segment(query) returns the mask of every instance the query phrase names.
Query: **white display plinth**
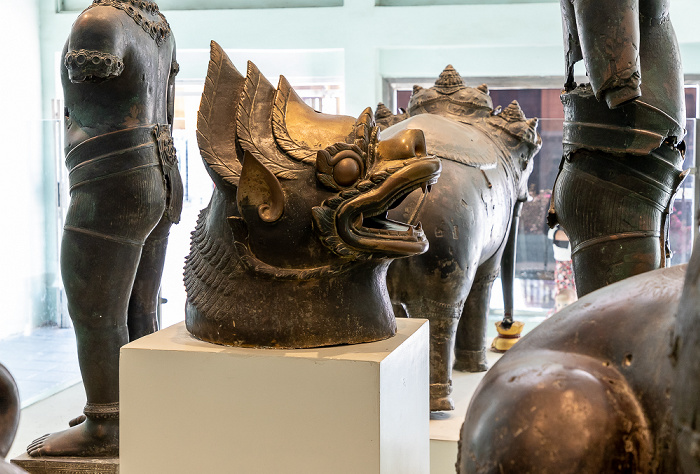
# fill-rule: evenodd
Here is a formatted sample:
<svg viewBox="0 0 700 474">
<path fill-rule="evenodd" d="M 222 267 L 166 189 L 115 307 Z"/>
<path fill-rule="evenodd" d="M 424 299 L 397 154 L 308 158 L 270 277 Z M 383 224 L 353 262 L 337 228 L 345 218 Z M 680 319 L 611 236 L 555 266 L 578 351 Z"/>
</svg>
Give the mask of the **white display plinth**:
<svg viewBox="0 0 700 474">
<path fill-rule="evenodd" d="M 473 395 L 486 372 L 480 372 L 472 373 L 455 371 L 452 375 L 453 381 L 453 391 L 452 396 L 455 406 L 455 411 L 438 412 L 431 415 L 430 426 L 430 474 L 454 474 L 458 451 L 458 446 L 462 424 L 465 419 L 466 413 Z M 486 355 L 489 368 L 493 366 L 502 356 L 487 349 Z"/>
<path fill-rule="evenodd" d="M 123 474 L 148 473 L 300 473 L 405 474 L 429 472 L 429 348 L 427 321 L 419 319 L 398 319 L 398 335 L 387 340 L 371 343 L 301 350 L 247 349 L 214 345 L 194 339 L 181 323 L 130 343 L 121 349 L 120 376 L 120 463 Z"/>
</svg>

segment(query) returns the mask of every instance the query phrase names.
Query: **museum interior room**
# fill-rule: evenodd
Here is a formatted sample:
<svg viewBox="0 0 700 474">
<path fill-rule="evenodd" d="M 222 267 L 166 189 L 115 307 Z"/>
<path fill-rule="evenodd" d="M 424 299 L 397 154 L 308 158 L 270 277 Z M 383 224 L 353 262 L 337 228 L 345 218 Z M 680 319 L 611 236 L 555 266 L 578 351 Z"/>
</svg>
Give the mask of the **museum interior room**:
<svg viewBox="0 0 700 474">
<path fill-rule="evenodd" d="M 176 434 L 169 421 L 160 431 L 149 429 L 165 419 L 216 417 L 222 384 L 208 385 L 205 375 L 220 367 L 227 375 L 209 375 L 236 384 L 260 387 L 232 404 L 252 403 L 244 411 L 220 416 L 240 428 L 232 440 L 265 437 L 267 431 L 283 431 L 291 445 L 277 449 L 288 470 L 276 470 L 274 463 L 258 461 L 255 467 L 222 454 L 204 472 L 440 473 L 454 472 L 606 472 L 590 453 L 562 436 L 561 444 L 569 448 L 544 452 L 542 447 L 516 442 L 520 411 L 564 405 L 561 395 L 498 387 L 532 369 L 539 351 L 562 351 L 561 368 L 596 363 L 590 372 L 612 384 L 623 376 L 637 389 L 631 371 L 636 364 L 661 378 L 660 400 L 681 392 L 665 381 L 683 358 L 683 346 L 670 345 L 670 327 L 645 321 L 603 327 L 605 314 L 635 313 L 664 302 L 669 321 L 695 296 L 691 256 L 700 218 L 697 109 L 700 107 L 700 2 L 697 0 L 624 0 L 611 13 L 605 0 L 3 0 L 0 133 L 6 148 L 5 171 L 0 178 L 5 231 L 0 234 L 4 257 L 0 288 L 5 310 L 0 318 L 0 368 L 4 365 L 17 383 L 19 422 L 0 460 L 48 454 L 113 457 L 121 441 L 121 472 L 193 472 L 172 452 L 153 448 L 185 471 L 133 460 L 139 443 L 124 438 L 142 431 L 140 435 L 179 438 L 188 458 L 216 457 L 208 437 L 228 436 L 225 427 L 211 425 L 208 436 Z M 170 230 L 153 318 L 167 339 L 122 350 L 122 400 L 86 401 L 85 374 L 111 370 L 83 349 L 80 365 L 75 335 L 92 329 L 77 315 L 89 299 L 113 305 L 89 284 L 104 277 L 116 288 L 128 252 L 112 251 L 111 244 L 64 236 L 64 228 L 95 237 L 71 208 L 84 182 L 76 184 L 81 158 L 66 159 L 91 133 L 109 120 L 96 109 L 83 113 L 94 118 L 77 139 L 73 122 L 88 102 L 109 108 L 109 91 L 77 99 L 82 81 L 99 83 L 86 60 L 97 65 L 117 57 L 78 50 L 77 20 L 83 11 L 114 11 L 124 29 L 138 26 L 122 43 L 148 41 L 158 60 L 143 60 L 143 98 L 133 98 L 123 124 L 170 124 L 170 136 L 156 139 L 165 184 L 166 208 L 149 227 Z M 648 414 L 645 403 L 623 397 L 611 403 L 619 413 L 634 405 L 636 414 L 625 420 L 599 417 L 574 399 L 575 409 L 552 409 L 550 423 L 557 419 L 588 419 L 577 431 L 590 445 L 604 445 L 622 472 L 681 472 L 677 464 L 657 460 L 672 448 L 655 431 L 665 422 Z M 282 406 L 270 380 L 308 377 L 308 385 L 321 384 L 319 395 L 344 413 L 314 415 L 329 424 L 348 423 L 346 436 L 309 457 L 298 446 L 306 433 L 294 434 L 307 415 L 295 402 L 306 396 L 291 387 Z M 375 364 L 378 402 L 358 409 L 377 413 L 364 419 L 344 406 L 360 406 L 354 395 L 331 385 L 361 377 L 352 369 L 334 365 L 327 380 L 282 364 L 281 359 L 323 358 L 323 349 L 335 363 L 348 357 L 343 349 L 369 345 L 358 361 Z M 83 411 L 90 416 L 120 422 L 121 440 L 116 434 L 116 448 L 86 454 L 56 448 L 61 442 L 33 441 L 43 434 L 67 429 Z M 198 346 L 177 365 L 181 353 L 151 361 L 141 350 L 162 348 L 163 355 L 178 351 L 167 346 L 187 332 L 192 340 L 304 355 L 271 356 L 260 363 L 261 373 L 242 365 L 240 378 L 214 356 L 220 350 Z M 321 195 L 306 223 L 313 237 L 304 237 L 297 226 L 285 230 L 285 242 L 275 244 L 273 228 L 279 232 L 301 205 L 293 199 Z M 211 304 L 210 287 L 247 269 L 278 286 L 250 285 L 246 293 L 228 288 Z M 615 357 L 571 348 L 566 331 L 601 349 L 613 337 L 621 368 L 612 375 Z M 325 312 L 360 302 L 358 320 L 337 328 L 323 319 Z M 305 292 L 310 278 L 342 273 L 357 260 L 360 269 L 345 281 Z M 471 270 L 461 272 L 457 296 L 436 290 L 462 258 Z M 298 324 L 329 328 L 298 333 L 270 315 L 306 311 Z M 403 202 L 396 193 L 382 198 L 382 184 L 431 168 L 402 189 Z M 139 371 L 152 363 L 184 388 L 167 389 Z M 555 463 L 512 465 L 512 459 L 559 457 L 579 468 L 559 471 Z M 342 219 L 351 229 L 373 219 L 375 224 L 352 244 L 343 243 Z M 632 36 L 633 58 L 621 66 L 606 57 Z M 663 342 L 640 342 L 640 353 L 621 347 L 629 334 L 656 334 Z M 355 194 L 378 203 L 351 218 L 342 216 Z M 167 115 L 143 122 L 143 108 L 167 96 Z M 275 458 L 276 440 L 257 439 L 257 458 Z M 642 426 L 602 438 L 591 425 Z M 662 243 L 649 254 L 642 243 L 636 247 L 604 247 L 643 238 Z M 630 225 L 597 233 L 585 234 L 608 217 Z M 230 263 L 219 242 L 231 236 L 230 247 L 241 253 L 240 262 Z M 100 203 L 81 211 L 112 225 Z M 101 191 L 103 199 L 128 202 L 129 191 Z M 384 311 L 388 327 L 367 329 L 367 320 Z M 443 102 L 443 117 L 457 117 L 450 125 L 428 121 Z M 615 273 L 601 284 L 575 270 Z M 125 376 L 126 360 L 146 392 L 127 388 L 135 383 Z M 500 372 L 485 372 L 505 354 L 514 358 Z M 619 147 L 608 121 L 639 134 L 621 135 Z M 130 64 L 108 64 L 112 77 L 128 71 Z M 366 457 L 366 465 L 343 460 L 339 468 L 325 460 Z M 325 251 L 320 270 L 303 261 Z M 160 88 L 146 75 L 167 69 Z M 407 323 L 393 315 L 430 319 L 430 324 Z M 134 285 L 133 274 L 126 292 L 111 297 L 128 302 Z M 589 324 L 573 331 L 564 320 L 585 319 Z M 400 160 L 405 169 L 383 168 L 383 160 Z M 288 207 L 275 211 L 275 196 L 287 196 Z M 119 472 L 119 464 L 79 472 Z M 464 460 L 500 457 L 494 466 Z M 261 231 L 250 222 L 247 205 L 262 223 Z M 379 220 L 385 211 L 409 224 Z M 631 85 L 640 90 L 633 98 L 619 96 Z M 151 399 L 137 415 L 139 393 Z M 648 169 L 636 165 L 648 156 L 656 160 Z M 364 281 L 382 280 L 366 295 Z M 540 372 L 570 380 L 549 366 Z M 550 333 L 526 335 L 549 323 Z M 652 220 L 654 232 L 633 226 Z M 306 179 L 301 164 L 316 163 Z M 596 67 L 615 77 L 600 81 Z M 390 385 L 392 377 L 404 382 L 402 391 Z M 407 156 L 396 151 L 413 139 Z M 465 255 L 452 248 L 461 237 Z M 643 281 L 645 271 L 665 272 Z M 616 182 L 599 192 L 601 179 Z M 28 472 L 61 472 L 23 466 Z M 314 182 L 313 193 L 296 184 Z M 664 119 L 645 119 L 641 109 Z M 673 360 L 654 367 L 654 357 Z M 292 156 L 286 165 L 271 156 Z M 375 436 L 361 426 L 377 424 Z M 136 255 L 133 273 L 146 257 Z M 394 357 L 371 359 L 383 350 Z M 473 432 L 486 423 L 493 431 Z"/>
</svg>

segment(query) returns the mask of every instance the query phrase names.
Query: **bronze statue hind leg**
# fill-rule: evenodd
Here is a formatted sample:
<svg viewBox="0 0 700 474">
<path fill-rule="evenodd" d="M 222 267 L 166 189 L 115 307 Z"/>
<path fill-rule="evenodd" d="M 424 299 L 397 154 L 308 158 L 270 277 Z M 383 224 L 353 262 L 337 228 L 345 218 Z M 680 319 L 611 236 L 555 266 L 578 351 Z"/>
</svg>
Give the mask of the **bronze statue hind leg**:
<svg viewBox="0 0 700 474">
<path fill-rule="evenodd" d="M 473 473 L 498 474 L 504 472 L 528 472 L 544 474 L 622 472 L 652 472 L 653 439 L 641 405 L 624 377 L 617 369 L 603 365 L 599 359 L 573 353 L 540 350 L 520 353 L 518 358 L 502 359 L 487 375 L 477 390 L 461 430 L 457 473 Z"/>
<path fill-rule="evenodd" d="M 495 257 L 484 263 L 478 270 L 465 303 L 456 333 L 455 344 L 455 357 L 454 370 L 469 372 L 482 372 L 488 369 L 486 358 L 486 337 L 487 319 L 489 311 L 491 291 L 493 283 L 498 273 L 498 266 L 496 262 L 500 259 Z"/>
</svg>

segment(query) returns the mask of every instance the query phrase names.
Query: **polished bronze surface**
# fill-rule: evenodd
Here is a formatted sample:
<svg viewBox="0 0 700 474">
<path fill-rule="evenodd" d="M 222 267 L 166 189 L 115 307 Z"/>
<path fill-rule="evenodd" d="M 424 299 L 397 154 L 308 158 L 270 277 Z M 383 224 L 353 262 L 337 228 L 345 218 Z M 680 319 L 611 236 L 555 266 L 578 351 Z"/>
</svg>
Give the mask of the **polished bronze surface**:
<svg viewBox="0 0 700 474">
<path fill-rule="evenodd" d="M 536 472 L 540 473 L 677 472 L 677 459 L 669 398 L 673 384 L 679 382 L 672 369 L 669 343 L 686 270 L 686 265 L 657 270 L 632 277 L 599 290 L 568 306 L 535 328 L 502 357 L 486 375 L 473 396 L 461 433 L 458 473 Z M 697 392 L 684 392 L 686 397 L 697 409 Z M 688 278 L 688 284 L 697 291 L 697 279 Z M 690 268 L 700 263 L 697 252 Z M 696 365 L 696 358 L 688 367 Z"/>
<path fill-rule="evenodd" d="M 553 192 L 549 225 L 559 222 L 570 237 L 577 292 L 582 295 L 626 277 L 664 266 L 668 257 L 668 222 L 673 203 L 672 197 L 683 179 L 682 166 L 684 157 L 685 113 L 682 69 L 679 49 L 669 17 L 669 0 L 628 0 L 613 2 L 602 2 L 591 0 L 561 0 L 564 29 L 567 80 L 562 96 L 565 114 L 564 131 L 564 154 Z M 591 84 L 577 85 L 574 81 L 574 64 L 583 59 Z"/>
<path fill-rule="evenodd" d="M 700 308 L 700 259 L 698 255 L 700 249 L 697 244 L 688 266 L 685 284 L 678 308 L 675 327 L 671 342 L 670 353 L 673 382 L 669 400 L 673 417 L 673 425 L 676 444 L 679 471 L 688 474 L 700 472 Z"/>
<path fill-rule="evenodd" d="M 72 420 L 68 430 L 40 437 L 27 448 L 30 456 L 116 456 L 119 446 L 119 349 L 122 345 L 157 329 L 156 308 L 169 230 L 179 219 L 182 202 L 182 186 L 171 135 L 174 106 L 174 78 L 178 68 L 175 58 L 175 43 L 167 22 L 155 3 L 131 0 L 96 0 L 75 20 L 62 54 L 61 76 L 65 100 L 65 149 L 71 197 L 61 247 L 61 269 L 70 315 L 75 329 L 80 366 L 87 398 L 84 415 Z"/>
<path fill-rule="evenodd" d="M 18 388 L 13 378 L 4 365 L 0 364 L 0 472 L 2 472 L 2 464 L 10 449 L 14 440 L 19 421 L 20 411 L 20 402 Z"/>
<path fill-rule="evenodd" d="M 283 76 L 275 89 L 252 63 L 248 63 L 246 78 L 241 76 L 219 45 L 212 41 L 210 62 L 198 117 L 198 141 L 207 171 L 216 185 L 210 202 L 200 215 L 184 270 L 187 293 L 186 328 L 197 338 L 215 343 L 252 347 L 295 348 L 375 341 L 394 335 L 396 325 L 386 288 L 386 271 L 391 259 L 424 253 L 429 244 L 419 225 L 409 225 L 386 219 L 386 210 L 414 190 L 435 183 L 442 167 L 439 159 L 428 156 L 422 131 L 406 130 L 380 138 L 370 108 L 357 118 L 319 114 L 304 103 Z"/>
<path fill-rule="evenodd" d="M 452 66 L 447 66 L 431 89 L 415 87 L 406 118 L 382 130 L 382 137 L 419 129 L 425 133 L 428 152 L 443 159 L 443 171 L 439 182 L 428 195 L 413 194 L 389 214 L 390 218 L 420 222 L 430 242 L 430 249 L 423 255 L 395 261 L 388 271 L 388 286 L 396 314 L 430 319 L 431 340 L 431 410 L 449 410 L 454 408 L 450 397 L 453 350 L 456 354 L 455 369 L 471 371 L 486 371 L 485 347 L 486 321 L 492 284 L 501 269 L 505 294 L 511 297 L 506 302 L 506 324 L 512 323 L 512 290 L 518 217 L 522 201 L 527 199 L 527 181 L 533 167 L 533 158 L 542 143 L 536 131 L 537 119 L 526 119 L 516 101 L 502 110 L 494 110 L 486 85 L 468 88 Z M 377 113 L 384 117 L 382 125 L 395 123 L 397 118 L 391 116 L 380 106 Z"/>
</svg>

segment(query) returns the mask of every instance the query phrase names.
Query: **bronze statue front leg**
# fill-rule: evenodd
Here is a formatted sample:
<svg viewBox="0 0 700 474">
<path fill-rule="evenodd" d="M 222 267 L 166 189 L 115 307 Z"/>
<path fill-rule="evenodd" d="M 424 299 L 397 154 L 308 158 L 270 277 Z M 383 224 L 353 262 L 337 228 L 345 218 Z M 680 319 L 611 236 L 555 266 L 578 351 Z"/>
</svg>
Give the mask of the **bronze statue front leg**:
<svg viewBox="0 0 700 474">
<path fill-rule="evenodd" d="M 450 396 L 452 389 L 452 380 L 451 375 L 454 358 L 453 354 L 455 334 L 462 310 L 462 303 L 454 305 L 443 303 L 425 298 L 419 304 L 420 308 L 416 308 L 415 305 L 406 304 L 409 315 L 417 315 L 429 319 L 430 341 L 430 411 L 454 410 L 454 404 Z"/>
</svg>

